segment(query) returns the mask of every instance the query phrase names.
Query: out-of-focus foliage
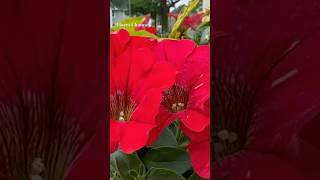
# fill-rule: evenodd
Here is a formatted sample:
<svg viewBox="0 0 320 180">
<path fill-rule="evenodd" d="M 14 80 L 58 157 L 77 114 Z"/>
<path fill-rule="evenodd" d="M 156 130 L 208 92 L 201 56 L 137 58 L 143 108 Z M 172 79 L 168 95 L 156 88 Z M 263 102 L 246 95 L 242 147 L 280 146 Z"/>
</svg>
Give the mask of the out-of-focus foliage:
<svg viewBox="0 0 320 180">
<path fill-rule="evenodd" d="M 176 21 L 174 25 L 170 34 L 169 33 L 169 38 L 179 39 L 181 37 L 182 33 L 181 27 L 184 21 L 192 11 L 196 8 L 197 8 L 198 4 L 199 4 L 200 0 L 191 0 L 188 5 L 183 8 L 181 12 L 180 12 Z"/>
<path fill-rule="evenodd" d="M 178 14 L 180 15 L 170 15 L 177 18 L 176 22 L 169 37 L 175 39 L 190 39 L 195 41 L 198 45 L 208 44 L 210 39 L 210 10 L 207 9 L 202 12 L 196 13 L 191 14 L 193 10 L 197 8 L 199 4 L 199 0 L 193 0 Z"/>
<path fill-rule="evenodd" d="M 141 26 L 141 27 L 145 25 L 144 23 L 145 19 L 145 16 L 141 16 L 139 17 L 134 17 L 122 20 L 117 23 L 116 24 L 116 25 L 111 28 L 111 31 L 117 31 L 121 29 L 124 29 L 128 31 L 131 36 L 140 36 L 152 38 L 158 38 L 156 35 L 151 33 L 147 31 L 142 29 L 143 30 L 137 30 L 137 27 Z"/>
</svg>

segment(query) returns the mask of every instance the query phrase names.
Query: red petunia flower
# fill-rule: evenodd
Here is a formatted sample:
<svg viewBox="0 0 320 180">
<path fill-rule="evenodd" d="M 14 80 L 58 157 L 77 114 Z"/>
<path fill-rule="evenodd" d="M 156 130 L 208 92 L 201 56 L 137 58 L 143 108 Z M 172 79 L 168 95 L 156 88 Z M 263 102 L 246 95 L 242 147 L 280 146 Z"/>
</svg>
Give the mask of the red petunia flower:
<svg viewBox="0 0 320 180">
<path fill-rule="evenodd" d="M 260 180 L 277 179 L 304 180 L 319 177 L 318 166 L 320 159 L 320 144 L 318 138 L 320 127 L 319 119 L 320 111 L 320 100 L 319 61 L 320 56 L 318 50 L 320 35 L 319 31 L 320 19 L 319 3 L 314 0 L 308 1 L 292 0 L 278 1 L 274 0 L 262 2 L 254 1 L 246 1 L 218 0 L 215 4 L 216 17 L 214 23 L 215 31 L 225 34 L 214 39 L 213 79 L 213 115 L 214 119 L 213 130 L 213 178 L 218 178 L 232 180 L 256 179 Z"/>
<path fill-rule="evenodd" d="M 156 28 L 152 26 L 150 26 L 147 24 L 151 21 L 150 20 L 151 15 L 150 14 L 143 16 L 144 18 L 142 24 L 136 27 L 135 29 L 136 31 L 143 30 L 144 30 L 156 35 L 157 31 L 156 33 Z"/>
<path fill-rule="evenodd" d="M 145 38 L 131 38 L 126 31 L 120 29 L 120 32 L 111 35 L 111 44 L 110 65 L 111 69 L 110 104 L 110 127 L 111 131 L 110 138 L 110 151 L 113 152 L 119 147 L 126 153 L 131 153 L 141 148 L 146 145 L 149 136 L 149 132 L 157 126 L 155 119 L 158 112 L 161 101 L 161 93 L 172 85 L 175 79 L 175 71 L 172 65 L 166 62 L 157 61 L 155 55 L 152 50 L 152 40 Z M 117 39 L 118 41 L 113 41 Z"/>
<path fill-rule="evenodd" d="M 196 173 L 203 178 L 208 179 L 210 179 L 210 126 L 208 126 L 201 132 L 197 132 L 191 131 L 187 128 L 184 126 L 180 127 L 184 133 L 188 136 L 190 140 L 190 144 L 188 144 L 187 149 L 189 153 L 193 168 Z"/>
<path fill-rule="evenodd" d="M 0 179 L 9 180 L 25 179 L 78 180 L 91 179 L 90 176 L 99 179 L 104 179 L 105 171 L 99 171 L 104 164 L 101 159 L 83 165 L 78 160 L 83 158 L 83 150 L 92 148 L 87 145 L 96 134 L 97 124 L 105 121 L 105 93 L 106 83 L 104 73 L 105 61 L 103 57 L 104 31 L 105 24 L 103 23 L 104 11 L 103 3 L 95 2 L 88 4 L 81 0 L 79 1 L 69 1 L 69 6 L 57 1 L 42 3 L 38 1 L 18 1 L 13 7 L 10 2 L 4 7 L 1 1 L 1 12 L 0 19 L 5 13 L 8 23 L 1 29 L 0 56 L 0 166 Z M 82 177 L 76 176 L 83 173 L 73 168 L 77 165 L 84 166 L 97 170 L 92 172 L 88 171 Z M 73 177 L 67 177 L 72 174 L 78 174 Z M 90 158 L 93 154 L 85 154 Z M 83 14 L 84 10 L 91 13 Z M 104 147 L 101 151 L 107 151 Z"/>
<path fill-rule="evenodd" d="M 204 15 L 204 13 L 200 12 L 202 13 L 199 13 L 193 14 L 185 18 L 184 22 L 183 22 L 181 27 L 186 30 L 189 28 L 191 28 L 195 30 L 202 22 L 202 19 Z M 176 20 L 178 17 L 178 15 L 177 14 L 169 13 L 169 16 L 174 17 Z"/>
<path fill-rule="evenodd" d="M 143 16 L 143 22 L 142 23 L 144 24 L 148 24 L 150 20 L 151 16 L 151 14 L 147 14 Z"/>
<path fill-rule="evenodd" d="M 137 31 L 142 30 L 148 31 L 148 32 L 156 35 L 157 31 L 156 33 L 156 29 L 157 28 L 146 25 L 141 25 L 143 26 L 138 26 L 134 29 Z"/>
<path fill-rule="evenodd" d="M 204 103 L 210 98 L 210 67 L 209 63 L 210 55 L 210 51 L 208 46 L 201 46 L 197 47 L 193 41 L 187 40 L 182 40 L 178 41 L 174 40 L 165 40 L 156 45 L 155 50 L 154 50 L 162 60 L 172 63 L 176 67 L 178 71 L 175 83 L 167 90 L 163 94 L 162 102 L 160 108 L 159 113 L 157 116 L 157 123 L 160 124 L 157 129 L 153 130 L 150 140 L 151 142 L 157 139 L 161 130 L 176 119 L 180 119 L 183 124 L 188 128 L 193 131 L 199 132 L 204 130 L 206 126 L 210 123 L 209 117 L 206 114 Z"/>
</svg>

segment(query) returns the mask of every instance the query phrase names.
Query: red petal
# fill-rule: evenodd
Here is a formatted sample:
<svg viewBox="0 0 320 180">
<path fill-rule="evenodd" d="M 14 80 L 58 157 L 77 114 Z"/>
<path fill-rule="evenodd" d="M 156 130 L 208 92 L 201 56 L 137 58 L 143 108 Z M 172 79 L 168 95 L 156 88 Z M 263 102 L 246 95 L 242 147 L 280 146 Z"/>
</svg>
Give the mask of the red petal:
<svg viewBox="0 0 320 180">
<path fill-rule="evenodd" d="M 210 50 L 208 46 L 198 46 L 194 51 L 188 58 L 186 62 L 182 66 L 182 67 L 177 75 L 176 83 L 183 86 L 188 88 L 190 94 L 189 99 L 188 106 L 194 108 L 198 108 L 203 109 L 203 104 L 210 96 Z"/>
<path fill-rule="evenodd" d="M 192 164 L 193 168 L 198 175 L 204 178 L 209 179 L 210 179 L 210 141 L 202 141 L 204 142 L 196 143 L 192 143 L 187 146 Z"/>
<path fill-rule="evenodd" d="M 203 131 L 199 132 L 195 132 L 191 130 L 184 125 L 183 126 L 182 124 L 181 129 L 184 133 L 185 134 L 186 134 L 192 143 L 197 143 L 210 140 L 211 136 L 210 135 L 210 125 L 207 126 Z"/>
<path fill-rule="evenodd" d="M 110 119 L 110 153 L 112 153 L 118 149 L 118 146 L 121 138 L 121 134 L 125 129 L 126 123 L 117 121 Z"/>
<path fill-rule="evenodd" d="M 175 66 L 178 70 L 186 60 L 188 56 L 192 53 L 196 45 L 193 41 L 189 40 L 178 40 L 180 41 L 174 40 L 163 40 L 155 46 L 155 53 L 157 53 L 159 59 L 167 61 L 175 65 Z"/>
<path fill-rule="evenodd" d="M 150 90 L 144 94 L 143 98 L 140 100 L 138 105 L 133 113 L 131 118 L 130 121 L 138 121 L 142 123 L 153 124 L 155 124 L 155 118 L 158 112 L 160 106 L 161 100 L 161 91 L 160 91 L 156 89 L 152 89 L 154 90 Z"/>
<path fill-rule="evenodd" d="M 270 152 L 278 152 L 282 154 L 286 154 L 287 157 L 300 164 L 310 164 L 310 158 L 302 158 L 308 156 L 312 151 L 314 157 L 318 157 L 317 151 L 311 149 L 307 150 L 307 146 L 303 145 L 305 142 L 301 143 L 303 140 L 300 136 L 301 131 L 310 121 L 315 119 L 320 113 L 320 86 L 315 85 L 318 81 L 319 72 L 318 65 L 320 57 L 318 51 L 318 43 L 320 39 L 320 33 L 317 35 L 303 42 L 296 50 L 292 51 L 283 62 L 276 67 L 267 79 L 261 90 L 257 95 L 257 108 L 256 115 L 253 121 L 256 130 L 254 132 L 255 139 L 252 143 L 252 147 Z M 314 128 L 313 132 L 319 132 L 320 126 Z M 305 151 L 310 151 L 309 154 L 302 153 L 302 148 Z"/>
<path fill-rule="evenodd" d="M 118 84 L 117 79 L 118 81 L 117 76 L 117 72 L 115 68 L 115 58 L 112 56 L 110 56 L 110 61 L 109 63 L 110 67 L 109 72 L 110 70 L 110 94 L 113 94 L 117 87 L 117 82 Z"/>
<path fill-rule="evenodd" d="M 131 46 L 138 48 L 149 47 L 150 47 L 154 46 L 157 42 L 157 40 L 156 39 L 146 38 L 148 37 L 135 36 L 131 36 L 130 45 Z"/>
<path fill-rule="evenodd" d="M 70 170 L 66 179 L 69 180 L 83 180 L 90 179 L 95 176 L 95 179 L 105 179 L 105 178 L 107 174 L 105 170 L 106 163 L 108 163 L 106 158 L 105 158 L 107 154 L 107 149 L 106 145 L 107 141 L 106 138 L 106 134 L 107 130 L 106 121 L 100 121 L 97 127 L 97 129 L 96 133 L 83 150 L 77 158 L 77 159 Z"/>
<path fill-rule="evenodd" d="M 143 75 L 145 75 L 145 73 L 149 73 L 150 70 L 152 66 L 155 62 L 155 57 L 150 48 L 133 48 L 131 54 L 132 52 L 131 57 L 127 57 L 127 58 L 131 58 L 130 74 L 129 81 L 129 86 L 131 87 L 135 86 L 138 81 L 139 80 L 143 78 Z"/>
<path fill-rule="evenodd" d="M 223 36 L 213 39 L 214 45 L 213 54 L 215 54 L 213 59 L 214 67 L 224 72 L 228 72 L 241 73 L 242 78 L 246 79 L 251 85 L 256 85 L 270 69 L 273 65 L 279 61 L 284 54 L 294 46 L 295 41 L 311 34 L 319 27 L 320 21 L 319 22 L 320 13 L 319 8 L 313 4 L 318 4 L 318 0 L 311 0 L 307 2 L 303 2 L 299 0 L 287 0 L 281 1 L 275 0 L 263 1 L 252 1 L 240 2 L 232 0 L 216 0 L 214 15 L 215 19 L 214 24 L 215 32 L 224 34 Z"/>
<path fill-rule="evenodd" d="M 6 56 L 2 56 L 2 54 L 0 54 L 0 96 L 0 102 L 5 103 L 9 102 L 12 97 L 16 97 L 18 92 L 18 81 L 17 83 L 15 77 L 14 73 L 10 67 L 9 61 L 4 58 Z"/>
<path fill-rule="evenodd" d="M 122 29 L 115 33 L 111 33 L 110 36 L 110 53 L 114 54 L 115 58 L 116 57 L 122 53 L 125 49 L 126 46 L 130 39 L 129 34 L 126 30 L 122 30 Z"/>
<path fill-rule="evenodd" d="M 156 122 L 157 126 L 155 128 L 154 127 L 150 133 L 148 143 L 148 145 L 150 145 L 158 139 L 165 128 L 175 120 L 176 120 L 177 117 L 175 115 L 168 111 L 166 107 L 160 106 L 158 115 L 156 117 Z"/>
<path fill-rule="evenodd" d="M 199 109 L 204 110 L 204 103 L 208 100 L 210 99 L 210 73 L 205 73 L 207 74 L 202 74 L 202 75 L 198 80 L 197 82 L 194 82 L 189 90 L 190 92 L 189 96 L 188 105 L 190 107 Z"/>
<path fill-rule="evenodd" d="M 254 152 L 250 152 L 246 151 L 234 157 L 231 157 L 227 159 L 219 165 L 215 164 L 213 166 L 213 174 L 214 178 L 219 177 L 226 177 L 232 180 L 245 180 L 249 179 L 258 180 L 268 180 L 272 179 L 281 180 L 307 180 L 309 179 L 307 175 L 302 173 L 297 167 L 293 166 L 287 161 L 281 158 L 274 155 Z"/>
<path fill-rule="evenodd" d="M 139 26 L 134 29 L 137 30 L 135 31 L 144 30 L 150 33 L 155 34 L 156 34 L 156 28 L 154 27 L 139 27 Z"/>
<path fill-rule="evenodd" d="M 129 78 L 130 67 L 132 59 L 131 54 L 132 56 L 132 49 L 130 48 L 128 49 L 127 49 L 119 55 L 117 59 L 115 59 L 115 65 L 111 75 L 114 75 L 109 79 L 113 80 L 114 84 L 116 89 L 121 90 L 122 90 L 126 89 Z"/>
<path fill-rule="evenodd" d="M 210 50 L 209 46 L 198 46 L 193 52 L 186 60 L 179 70 L 178 68 L 179 72 L 177 76 L 177 83 L 183 85 L 187 87 L 193 86 L 204 74 L 210 74 Z M 209 83 L 208 78 L 206 83 L 208 84 Z"/>
<path fill-rule="evenodd" d="M 194 132 L 189 129 L 183 125 L 182 124 L 181 130 L 187 135 L 190 140 L 190 144 L 187 147 L 189 152 L 193 167 L 197 174 L 204 178 L 209 179 L 210 177 L 210 126 L 208 126 L 201 132 Z"/>
<path fill-rule="evenodd" d="M 317 168 L 320 161 L 320 155 L 319 157 L 320 151 L 320 142 L 318 137 L 319 133 L 320 123 L 319 117 L 320 119 L 320 113 L 318 116 L 304 126 L 299 135 L 297 140 L 298 148 L 299 146 L 298 152 L 300 152 L 298 158 L 296 158 L 297 162 L 297 164 L 299 164 L 304 168 L 309 171 L 310 174 L 317 172 L 318 172 L 318 168 Z"/>
<path fill-rule="evenodd" d="M 137 99 L 139 99 L 139 97 L 143 97 L 144 93 L 149 89 L 155 88 L 161 91 L 167 89 L 172 86 L 175 80 L 175 70 L 169 63 L 163 62 L 157 62 L 157 63 L 153 65 L 152 70 L 147 74 L 145 79 L 141 79 L 140 82 L 137 82 L 133 90 L 131 91 L 135 94 L 132 95 Z"/>
<path fill-rule="evenodd" d="M 185 19 L 182 25 L 184 29 L 188 29 L 189 27 L 195 29 L 202 23 L 202 20 L 204 13 L 196 13 L 198 14 L 194 14 L 190 16 Z"/>
<path fill-rule="evenodd" d="M 154 125 L 147 124 L 134 121 L 130 121 L 124 130 L 122 137 L 121 136 L 120 146 L 123 151 L 124 152 L 128 154 L 133 153 L 133 152 L 138 150 L 145 146 L 147 144 L 149 133 L 154 126 Z"/>
<path fill-rule="evenodd" d="M 193 131 L 199 132 L 204 130 L 206 126 L 207 126 L 210 124 L 210 120 L 209 116 L 206 116 L 200 112 L 190 109 L 188 109 L 178 114 L 179 117 L 183 124 L 188 128 Z"/>
</svg>

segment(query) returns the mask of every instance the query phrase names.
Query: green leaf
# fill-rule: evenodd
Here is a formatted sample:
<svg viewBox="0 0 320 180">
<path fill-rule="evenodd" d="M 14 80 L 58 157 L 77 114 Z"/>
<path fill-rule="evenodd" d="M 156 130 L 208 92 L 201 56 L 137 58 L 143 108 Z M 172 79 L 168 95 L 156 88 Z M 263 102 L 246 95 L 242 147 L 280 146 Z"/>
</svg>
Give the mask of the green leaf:
<svg viewBox="0 0 320 180">
<path fill-rule="evenodd" d="M 120 150 L 115 152 L 110 156 L 110 163 L 113 173 L 116 175 L 119 180 L 135 180 L 140 178 L 144 176 L 145 172 L 145 168 L 144 165 L 136 153 L 128 154 L 123 153 Z M 113 171 L 117 170 L 117 172 L 116 173 Z"/>
<path fill-rule="evenodd" d="M 185 33 L 186 38 L 191 39 L 193 40 L 196 32 L 191 28 L 188 28 L 186 32 Z"/>
<path fill-rule="evenodd" d="M 177 39 L 181 36 L 181 32 L 179 30 L 186 17 L 197 7 L 200 2 L 200 0 L 191 0 L 188 5 L 184 7 L 180 13 L 179 12 L 178 18 L 173 26 L 171 33 L 169 34 L 169 38 Z"/>
<path fill-rule="evenodd" d="M 194 173 L 187 179 L 190 180 L 206 180 L 200 177 L 195 173 Z"/>
<path fill-rule="evenodd" d="M 143 30 L 138 30 L 140 31 L 131 31 L 128 33 L 132 36 L 139 36 L 151 38 L 157 39 L 158 37 L 155 35 L 147 31 Z"/>
<path fill-rule="evenodd" d="M 122 20 L 117 23 L 115 23 L 117 24 L 110 29 L 113 31 L 117 31 L 121 29 L 124 29 L 128 31 L 131 36 L 139 36 L 151 38 L 157 39 L 158 37 L 155 35 L 147 31 L 143 30 L 135 30 L 135 28 L 139 25 L 141 25 L 144 19 L 144 17 L 142 16 L 138 17 L 134 17 Z"/>
<path fill-rule="evenodd" d="M 210 22 L 206 22 L 202 24 L 202 26 L 201 24 L 197 30 L 201 34 L 199 42 L 200 45 L 204 44 L 208 44 L 210 39 Z"/>
<path fill-rule="evenodd" d="M 208 44 L 210 39 L 210 27 L 207 27 L 207 28 L 203 30 L 201 34 L 200 43 L 199 44 L 201 45 Z"/>
<path fill-rule="evenodd" d="M 151 169 L 152 167 L 159 168 L 164 168 L 172 170 L 178 174 L 182 174 L 192 167 L 191 166 L 191 165 L 188 153 L 184 150 L 178 148 L 170 147 L 162 147 L 158 148 L 155 148 L 148 151 L 143 159 L 143 161 L 148 169 Z"/>
<path fill-rule="evenodd" d="M 195 30 L 195 31 L 190 28 L 185 32 L 186 37 L 190 39 L 195 41 L 198 45 L 201 45 L 208 44 L 210 39 L 210 22 L 206 22 L 202 24 Z"/>
<path fill-rule="evenodd" d="M 186 135 L 182 132 L 181 127 L 181 122 L 178 118 L 177 120 L 173 122 L 173 123 L 169 125 L 169 129 L 171 129 L 171 130 L 175 135 L 175 137 L 179 147 L 182 149 L 185 149 L 187 144 L 189 143 L 189 140 Z"/>
<path fill-rule="evenodd" d="M 147 179 L 150 180 L 185 180 L 185 178 L 179 175 L 173 171 L 167 169 L 159 168 L 152 168 L 148 173 Z"/>
<path fill-rule="evenodd" d="M 135 17 L 129 18 L 119 21 L 116 25 L 111 28 L 112 31 L 117 31 L 121 29 L 124 29 L 128 31 L 128 32 L 135 31 L 135 27 L 139 24 L 143 24 L 142 23 L 144 19 L 144 17 L 142 16 L 138 17 Z"/>
<path fill-rule="evenodd" d="M 165 128 L 158 140 L 151 145 L 151 147 L 178 147 L 178 144 L 176 140 L 175 136 L 169 128 Z"/>
</svg>

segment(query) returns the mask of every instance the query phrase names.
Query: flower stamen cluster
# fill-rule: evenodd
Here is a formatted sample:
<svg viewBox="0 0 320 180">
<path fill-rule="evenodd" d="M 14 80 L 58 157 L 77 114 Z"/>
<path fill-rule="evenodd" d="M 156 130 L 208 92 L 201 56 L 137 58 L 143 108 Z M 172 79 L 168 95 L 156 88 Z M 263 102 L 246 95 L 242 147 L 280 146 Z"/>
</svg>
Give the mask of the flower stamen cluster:
<svg viewBox="0 0 320 180">
<path fill-rule="evenodd" d="M 186 109 L 189 97 L 189 93 L 186 88 L 183 87 L 175 84 L 169 89 L 163 93 L 163 105 L 168 108 L 171 112 L 175 113 L 183 110 Z"/>
<path fill-rule="evenodd" d="M 134 110 L 135 110 L 136 104 L 128 94 L 121 91 L 117 91 L 112 95 L 110 97 L 110 108 L 111 116 L 114 120 L 121 121 L 128 121 L 130 118 Z"/>
</svg>

